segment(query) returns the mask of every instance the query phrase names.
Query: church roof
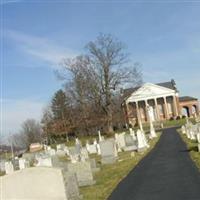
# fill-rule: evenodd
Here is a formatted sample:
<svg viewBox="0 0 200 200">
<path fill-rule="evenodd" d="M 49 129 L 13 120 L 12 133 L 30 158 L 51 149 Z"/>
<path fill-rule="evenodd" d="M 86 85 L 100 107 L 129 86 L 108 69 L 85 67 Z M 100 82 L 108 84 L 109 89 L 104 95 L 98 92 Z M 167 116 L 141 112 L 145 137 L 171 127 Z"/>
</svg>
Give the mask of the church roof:
<svg viewBox="0 0 200 200">
<path fill-rule="evenodd" d="M 161 86 L 169 89 L 176 90 L 177 92 L 176 84 L 174 80 L 172 78 L 172 80 L 168 82 L 156 83 L 155 85 Z M 128 97 L 134 92 L 135 92 L 140 88 L 143 86 L 139 86 L 137 87 L 124 89 L 123 92 L 123 99 L 127 98 Z"/>
</svg>

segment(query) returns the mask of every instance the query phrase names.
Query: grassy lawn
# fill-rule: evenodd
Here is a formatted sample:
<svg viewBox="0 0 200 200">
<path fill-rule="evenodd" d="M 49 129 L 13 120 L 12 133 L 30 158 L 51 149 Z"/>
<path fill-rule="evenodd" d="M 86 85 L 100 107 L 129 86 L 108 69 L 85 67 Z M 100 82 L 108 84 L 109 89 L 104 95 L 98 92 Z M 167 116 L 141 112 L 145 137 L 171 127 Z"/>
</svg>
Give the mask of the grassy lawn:
<svg viewBox="0 0 200 200">
<path fill-rule="evenodd" d="M 198 148 L 197 143 L 196 141 L 189 140 L 185 134 L 184 136 L 181 132 L 181 130 L 179 130 L 179 135 L 180 133 L 181 137 L 186 144 L 189 151 L 190 155 L 192 159 L 196 164 L 199 169 L 200 169 L 200 152 L 198 152 Z"/>
<path fill-rule="evenodd" d="M 108 197 L 121 180 L 126 177 L 129 172 L 134 168 L 143 157 L 147 155 L 149 151 L 153 148 L 159 139 L 160 135 L 160 132 L 158 138 L 155 139 L 150 141 L 150 145 L 151 147 L 149 149 L 142 153 L 135 153 L 134 157 L 131 156 L 131 152 L 123 152 L 119 153 L 119 160 L 116 164 L 108 165 L 103 165 L 101 166 L 101 170 L 99 172 L 95 173 L 94 178 L 96 180 L 96 184 L 92 186 L 84 187 L 80 188 L 80 191 L 83 196 L 83 200 L 104 200 L 108 198 Z M 100 158 L 101 157 L 97 156 L 95 157 L 98 163 L 100 162 Z"/>
</svg>

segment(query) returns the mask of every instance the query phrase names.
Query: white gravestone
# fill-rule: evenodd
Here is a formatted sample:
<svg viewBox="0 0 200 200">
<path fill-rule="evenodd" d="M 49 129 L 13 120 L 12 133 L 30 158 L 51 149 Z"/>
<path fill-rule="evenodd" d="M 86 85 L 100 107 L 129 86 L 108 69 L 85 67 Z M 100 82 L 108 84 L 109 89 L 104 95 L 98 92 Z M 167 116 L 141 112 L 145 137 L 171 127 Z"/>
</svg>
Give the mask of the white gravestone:
<svg viewBox="0 0 200 200">
<path fill-rule="evenodd" d="M 125 140 L 125 132 L 118 134 L 115 135 L 116 142 L 119 148 L 123 149 L 126 145 Z"/>
<path fill-rule="evenodd" d="M 150 121 L 150 139 L 156 138 L 157 136 L 154 128 L 153 123 L 154 122 Z"/>
<path fill-rule="evenodd" d="M 87 150 L 89 153 L 90 154 L 96 154 L 97 152 L 97 146 L 94 144 L 89 144 L 87 141 L 86 146 Z"/>
<path fill-rule="evenodd" d="M 52 160 L 50 156 L 46 155 L 41 155 L 43 156 L 36 156 L 37 163 L 36 166 L 39 167 L 52 167 Z"/>
<path fill-rule="evenodd" d="M 100 129 L 98 132 L 99 142 L 103 140 L 101 134 Z"/>
<path fill-rule="evenodd" d="M 186 129 L 184 125 L 181 127 L 182 133 L 182 134 L 186 134 Z"/>
<path fill-rule="evenodd" d="M 25 158 L 20 158 L 19 161 L 19 168 L 20 170 L 24 169 L 28 167 L 30 167 L 29 162 L 30 161 L 23 159 Z"/>
<path fill-rule="evenodd" d="M 73 147 L 68 147 L 69 151 L 69 156 L 71 160 L 72 164 L 73 163 L 79 162 L 81 157 L 80 158 L 81 150 L 79 147 L 80 146 L 71 146 Z"/>
<path fill-rule="evenodd" d="M 89 159 L 89 157 L 87 149 L 85 147 L 81 149 L 80 158 L 81 156 L 81 161 L 87 161 L 85 160 Z"/>
<path fill-rule="evenodd" d="M 137 146 L 138 150 L 139 151 L 143 151 L 146 147 L 146 145 L 143 137 L 142 132 L 140 129 L 138 129 L 136 135 L 137 135 L 138 147 Z"/>
<path fill-rule="evenodd" d="M 10 162 L 5 162 L 5 173 L 8 174 L 12 174 L 14 171 L 14 167 L 12 163 L 13 162 L 8 161 Z"/>
<path fill-rule="evenodd" d="M 137 139 L 135 135 L 135 133 L 133 129 L 131 128 L 129 128 L 129 129 L 130 134 L 135 142 Z"/>
</svg>

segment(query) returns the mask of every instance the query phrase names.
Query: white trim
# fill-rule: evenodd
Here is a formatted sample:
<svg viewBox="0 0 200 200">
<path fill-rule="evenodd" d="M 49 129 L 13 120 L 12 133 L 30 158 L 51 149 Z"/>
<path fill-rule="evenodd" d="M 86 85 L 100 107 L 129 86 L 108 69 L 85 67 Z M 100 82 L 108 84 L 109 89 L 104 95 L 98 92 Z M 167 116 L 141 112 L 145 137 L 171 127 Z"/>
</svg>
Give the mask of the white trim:
<svg viewBox="0 0 200 200">
<path fill-rule="evenodd" d="M 131 96 L 127 98 L 126 102 L 129 102 L 144 101 L 156 98 L 161 98 L 169 96 L 174 96 L 178 93 L 176 91 L 171 89 L 167 88 L 157 85 L 150 83 L 145 83 L 144 85 L 130 95 Z M 146 95 L 145 93 L 146 90 Z"/>
</svg>

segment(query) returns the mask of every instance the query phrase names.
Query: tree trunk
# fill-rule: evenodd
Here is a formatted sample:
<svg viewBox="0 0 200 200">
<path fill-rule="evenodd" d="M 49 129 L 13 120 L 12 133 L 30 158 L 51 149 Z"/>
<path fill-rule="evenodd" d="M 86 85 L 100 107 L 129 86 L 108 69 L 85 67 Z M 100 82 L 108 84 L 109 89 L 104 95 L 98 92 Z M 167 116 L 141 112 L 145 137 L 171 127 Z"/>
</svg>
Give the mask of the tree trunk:
<svg viewBox="0 0 200 200">
<path fill-rule="evenodd" d="M 112 116 L 112 109 L 110 104 L 108 107 L 107 105 L 107 117 L 106 121 L 107 119 L 106 124 L 106 132 L 109 134 L 113 133 L 113 129 Z"/>
</svg>

